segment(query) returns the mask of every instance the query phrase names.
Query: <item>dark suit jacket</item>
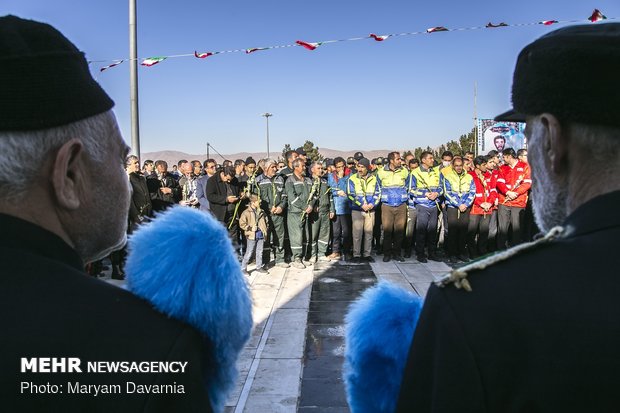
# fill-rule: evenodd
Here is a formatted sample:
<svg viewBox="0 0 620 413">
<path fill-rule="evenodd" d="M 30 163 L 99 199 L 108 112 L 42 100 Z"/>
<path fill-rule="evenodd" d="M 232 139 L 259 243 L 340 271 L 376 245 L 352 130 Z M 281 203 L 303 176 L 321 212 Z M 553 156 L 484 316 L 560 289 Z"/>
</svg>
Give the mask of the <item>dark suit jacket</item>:
<svg viewBox="0 0 620 413">
<path fill-rule="evenodd" d="M 0 226 L 3 235 L 0 239 L 0 332 L 0 399 L 3 412 L 159 412 L 212 411 L 201 373 L 208 365 L 202 354 L 203 339 L 194 329 L 157 312 L 149 304 L 126 291 L 86 275 L 82 269 L 83 265 L 76 252 L 55 235 L 33 224 L 0 213 Z M 188 361 L 185 374 L 125 373 L 87 373 L 87 361 Z M 81 361 L 82 373 L 21 373 L 21 357 L 78 357 Z M 182 384 L 186 394 L 126 394 L 126 382 L 141 384 Z M 69 394 L 68 383 L 121 385 L 122 393 L 92 395 Z M 31 394 L 29 390 L 21 391 L 21 382 L 62 385 L 63 394 Z"/>
<path fill-rule="evenodd" d="M 151 193 L 151 198 L 154 211 L 161 211 L 179 202 L 181 195 L 181 190 L 178 182 L 171 173 L 167 172 L 161 180 L 159 180 L 156 174 L 154 178 L 150 175 L 147 182 L 149 190 Z M 163 194 L 159 189 L 163 187 L 171 188 L 172 193 L 168 194 Z"/>
<path fill-rule="evenodd" d="M 148 217 L 152 215 L 152 205 L 149 191 L 145 177 L 139 173 L 134 172 L 129 174 L 129 179 L 132 189 L 132 195 L 130 203 L 129 220 L 131 224 L 137 224 L 141 222 L 140 217 Z"/>
<path fill-rule="evenodd" d="M 469 292 L 450 286 L 442 289 L 435 286 L 430 288 L 414 337 L 401 388 L 398 412 L 620 412 L 620 354 L 620 274 L 617 265 L 618 242 L 620 238 L 620 191 L 595 198 L 578 208 L 565 222 L 566 237 L 535 248 L 481 271 L 473 272 L 468 278 L 473 291 Z"/>
<path fill-rule="evenodd" d="M 226 222 L 226 214 L 229 204 L 226 200 L 227 198 L 227 190 L 226 183 L 222 181 L 219 173 L 217 173 L 208 179 L 206 186 L 206 196 L 209 203 L 209 207 L 214 216 L 221 222 Z M 239 185 L 237 179 L 233 178 L 230 184 L 234 196 L 239 196 Z"/>
</svg>

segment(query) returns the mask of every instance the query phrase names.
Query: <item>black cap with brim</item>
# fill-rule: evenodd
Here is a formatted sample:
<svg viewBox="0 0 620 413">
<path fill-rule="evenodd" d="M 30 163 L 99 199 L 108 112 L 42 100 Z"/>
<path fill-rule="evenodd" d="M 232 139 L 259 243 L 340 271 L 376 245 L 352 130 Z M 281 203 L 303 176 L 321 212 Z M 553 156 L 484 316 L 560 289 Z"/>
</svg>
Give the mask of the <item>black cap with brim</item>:
<svg viewBox="0 0 620 413">
<path fill-rule="evenodd" d="M 513 79 L 512 92 L 513 109 L 496 116 L 495 121 L 525 121 L 526 115 L 535 115 L 549 112 L 562 121 L 620 127 L 620 46 L 620 23 L 606 23 L 604 24 L 576 25 L 555 30 L 541 37 L 524 48 L 518 56 Z"/>
<path fill-rule="evenodd" d="M 521 122 L 525 122 L 526 116 L 522 114 L 518 113 L 513 109 L 512 109 L 498 115 L 493 119 L 496 121 L 500 121 Z"/>
<path fill-rule="evenodd" d="M 43 129 L 72 123 L 110 110 L 114 103 L 93 78 L 83 53 L 57 30 L 50 25 L 9 15 L 0 18 L 0 131 L 19 131 Z"/>
</svg>

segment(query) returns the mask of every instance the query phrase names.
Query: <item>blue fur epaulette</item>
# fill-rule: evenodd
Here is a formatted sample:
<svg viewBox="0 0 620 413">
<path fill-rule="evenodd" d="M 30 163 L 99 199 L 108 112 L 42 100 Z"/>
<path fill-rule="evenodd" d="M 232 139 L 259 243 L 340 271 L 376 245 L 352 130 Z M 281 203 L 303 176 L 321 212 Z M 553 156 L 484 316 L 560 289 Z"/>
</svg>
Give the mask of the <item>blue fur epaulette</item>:
<svg viewBox="0 0 620 413">
<path fill-rule="evenodd" d="M 235 364 L 239 353 L 250 336 L 252 326 L 251 297 L 225 228 L 208 213 L 185 207 L 175 207 L 159 215 L 151 222 L 143 225 L 129 238 L 129 254 L 126 265 L 128 289 L 138 296 L 150 301 L 157 310 L 194 327 L 207 338 L 211 345 L 205 345 L 206 355 L 218 367 L 204 372 L 213 409 L 217 412 L 222 412 L 228 394 L 234 387 L 237 373 Z"/>
<path fill-rule="evenodd" d="M 387 282 L 381 282 L 376 286 L 369 289 L 352 305 L 346 317 L 344 378 L 348 402 L 352 413 L 390 413 L 395 411 L 403 373 L 416 324 L 423 305 L 423 299 L 399 287 Z"/>
</svg>

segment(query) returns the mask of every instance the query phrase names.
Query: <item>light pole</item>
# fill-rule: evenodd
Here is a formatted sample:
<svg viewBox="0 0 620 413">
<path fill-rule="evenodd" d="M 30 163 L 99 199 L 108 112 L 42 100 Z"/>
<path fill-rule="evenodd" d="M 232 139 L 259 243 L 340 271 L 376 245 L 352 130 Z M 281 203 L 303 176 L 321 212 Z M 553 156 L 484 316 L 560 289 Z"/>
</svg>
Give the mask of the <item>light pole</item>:
<svg viewBox="0 0 620 413">
<path fill-rule="evenodd" d="M 136 19 L 137 15 L 136 0 L 129 0 L 129 28 L 130 58 L 129 62 L 130 72 L 130 102 L 131 124 L 131 138 L 132 146 L 131 150 L 134 155 L 140 157 L 139 115 L 138 98 L 138 84 L 137 61 L 137 28 Z"/>
<path fill-rule="evenodd" d="M 271 157 L 270 156 L 269 143 L 269 117 L 273 116 L 273 114 L 267 112 L 261 115 L 262 116 L 266 118 L 266 130 L 267 148 L 267 158 Z"/>
</svg>

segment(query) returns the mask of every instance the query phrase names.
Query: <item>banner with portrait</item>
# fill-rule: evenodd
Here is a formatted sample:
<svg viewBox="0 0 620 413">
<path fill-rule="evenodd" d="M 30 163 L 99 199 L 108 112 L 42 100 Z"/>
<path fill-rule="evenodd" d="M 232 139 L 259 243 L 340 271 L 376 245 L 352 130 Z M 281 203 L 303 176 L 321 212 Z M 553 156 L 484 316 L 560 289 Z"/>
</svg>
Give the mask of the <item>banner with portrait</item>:
<svg viewBox="0 0 620 413">
<path fill-rule="evenodd" d="M 525 123 L 517 122 L 498 122 L 491 119 L 478 119 L 477 129 L 478 143 L 478 155 L 485 155 L 492 150 L 496 150 L 501 153 L 502 149 L 512 148 L 516 151 L 527 147 L 527 142 L 524 133 Z"/>
</svg>

